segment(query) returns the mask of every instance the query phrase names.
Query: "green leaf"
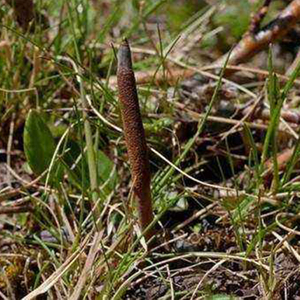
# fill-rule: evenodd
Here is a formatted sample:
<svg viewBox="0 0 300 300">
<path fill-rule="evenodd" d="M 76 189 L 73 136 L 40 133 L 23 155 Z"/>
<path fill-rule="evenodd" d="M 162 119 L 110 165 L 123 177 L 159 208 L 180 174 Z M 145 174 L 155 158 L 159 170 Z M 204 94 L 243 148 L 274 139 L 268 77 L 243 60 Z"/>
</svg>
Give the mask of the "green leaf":
<svg viewBox="0 0 300 300">
<path fill-rule="evenodd" d="M 100 181 L 99 183 L 102 184 L 106 183 L 105 186 L 107 187 L 105 191 L 109 192 L 114 188 L 117 182 L 117 173 L 115 169 L 114 168 L 114 163 L 109 159 L 105 153 L 100 150 L 97 151 L 97 156 L 98 174 Z"/>
<path fill-rule="evenodd" d="M 87 160 L 85 154 L 78 162 L 77 160 L 82 155 L 80 147 L 77 142 L 72 140 L 68 140 L 66 147 L 65 152 L 62 157 L 62 161 L 64 165 L 66 171 L 69 175 L 69 179 L 71 183 L 73 183 L 76 187 L 81 188 L 87 189 L 90 184 L 89 177 Z"/>
<path fill-rule="evenodd" d="M 53 156 L 56 147 L 54 139 L 49 129 L 41 117 L 37 110 L 30 110 L 25 123 L 24 134 L 24 149 L 27 161 L 30 167 L 35 174 L 38 175 L 42 174 L 49 166 Z"/>
<path fill-rule="evenodd" d="M 243 222 L 245 217 L 246 217 L 249 212 L 249 209 L 254 200 L 254 198 L 250 196 L 244 197 L 246 196 L 242 195 L 238 197 L 244 200 L 240 200 L 239 204 L 238 205 L 233 214 L 233 220 L 236 222 Z"/>
<path fill-rule="evenodd" d="M 86 153 L 83 156 L 80 161 L 77 161 L 79 156 L 81 155 L 81 151 L 80 147 L 76 141 L 69 140 L 66 145 L 65 153 L 62 156 L 62 161 L 64 165 L 65 169 L 69 176 L 69 180 L 78 188 L 83 187 L 86 189 L 90 186 L 90 182 L 88 170 L 87 156 Z M 110 193 L 113 189 L 117 182 L 117 172 L 114 164 L 106 154 L 102 150 L 97 150 L 97 163 L 98 185 L 100 186 L 104 185 L 104 193 Z"/>
</svg>

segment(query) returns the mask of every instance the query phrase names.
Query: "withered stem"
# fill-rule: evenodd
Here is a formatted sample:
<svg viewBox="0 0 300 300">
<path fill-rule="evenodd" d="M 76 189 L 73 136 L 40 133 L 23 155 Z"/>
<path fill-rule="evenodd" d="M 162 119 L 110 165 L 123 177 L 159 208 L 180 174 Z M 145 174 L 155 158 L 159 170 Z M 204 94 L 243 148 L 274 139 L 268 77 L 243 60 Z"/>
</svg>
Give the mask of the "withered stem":
<svg viewBox="0 0 300 300">
<path fill-rule="evenodd" d="M 257 53 L 271 44 L 285 36 L 290 29 L 300 20 L 300 0 L 293 0 L 278 16 L 278 17 L 268 24 L 266 26 L 256 33 L 247 33 L 234 48 L 231 53 L 228 63 L 230 65 L 236 65 L 246 61 L 252 57 Z M 216 62 L 216 66 L 223 66 L 228 54 L 226 54 Z"/>
</svg>

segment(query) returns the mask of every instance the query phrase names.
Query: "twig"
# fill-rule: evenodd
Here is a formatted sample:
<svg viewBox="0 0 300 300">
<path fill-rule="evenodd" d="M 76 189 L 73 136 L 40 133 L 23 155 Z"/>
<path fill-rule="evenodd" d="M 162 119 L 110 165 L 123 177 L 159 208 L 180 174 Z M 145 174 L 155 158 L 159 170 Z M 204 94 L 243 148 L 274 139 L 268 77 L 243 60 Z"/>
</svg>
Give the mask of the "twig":
<svg viewBox="0 0 300 300">
<path fill-rule="evenodd" d="M 255 34 L 259 31 L 261 23 L 263 20 L 268 11 L 269 6 L 272 0 L 265 0 L 263 5 L 256 14 L 253 14 L 251 18 L 251 22 L 249 28 L 249 33 L 251 34 Z"/>
<path fill-rule="evenodd" d="M 178 80 L 180 78 L 187 78 L 193 75 L 194 71 L 181 68 L 172 68 L 172 71 L 166 70 L 166 72 L 163 72 L 163 70 L 159 70 L 141 71 L 135 72 L 136 82 L 138 84 L 145 84 L 154 81 L 155 84 L 159 85 L 166 82 L 166 81 L 170 84 L 175 84 Z M 113 87 L 117 84 L 117 79 L 114 75 L 109 78 L 109 84 L 112 88 Z"/>
<path fill-rule="evenodd" d="M 8 214 L 21 213 L 33 211 L 33 207 L 30 205 L 25 205 L 21 206 L 10 206 L 8 207 L 4 206 L 0 206 L 0 215 L 3 214 Z"/>
<path fill-rule="evenodd" d="M 282 38 L 295 24 L 300 18 L 300 0 L 294 0 L 280 13 L 278 17 L 267 25 L 254 35 L 248 31 L 242 39 L 235 47 L 232 51 L 228 63 L 231 65 L 236 65 L 241 63 L 247 60 L 266 47 L 270 44 Z M 225 54 L 223 57 L 216 61 L 216 65 L 224 65 L 224 62 L 229 54 Z"/>
<path fill-rule="evenodd" d="M 206 214 L 208 212 L 218 204 L 217 202 L 214 202 L 210 204 L 209 205 L 193 214 L 192 216 L 183 222 L 181 223 L 177 226 L 175 228 L 173 231 L 173 233 L 174 233 L 186 226 L 192 222 L 197 219 L 204 214 Z"/>
<path fill-rule="evenodd" d="M 207 120 L 213 122 L 224 124 L 228 124 L 233 125 L 242 126 L 245 124 L 250 128 L 266 131 L 268 129 L 268 125 L 266 124 L 256 123 L 248 121 L 242 121 L 235 119 L 227 118 L 216 116 L 208 116 Z M 199 120 L 199 118 L 203 119 L 204 118 L 204 114 L 200 114 L 185 107 L 185 105 L 181 103 L 175 102 L 175 106 L 184 111 L 195 121 Z M 288 134 L 291 136 L 294 136 L 290 132 L 282 128 L 278 128 L 279 132 L 283 133 Z"/>
</svg>

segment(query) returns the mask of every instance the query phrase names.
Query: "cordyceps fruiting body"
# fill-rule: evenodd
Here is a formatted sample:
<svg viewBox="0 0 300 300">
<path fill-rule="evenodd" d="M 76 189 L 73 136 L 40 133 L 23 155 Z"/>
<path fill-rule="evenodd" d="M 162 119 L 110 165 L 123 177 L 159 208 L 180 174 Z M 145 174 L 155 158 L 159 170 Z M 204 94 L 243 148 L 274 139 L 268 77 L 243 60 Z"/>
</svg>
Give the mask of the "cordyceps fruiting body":
<svg viewBox="0 0 300 300">
<path fill-rule="evenodd" d="M 130 48 L 127 40 L 124 40 L 121 45 L 118 52 L 118 67 L 117 76 L 119 95 L 119 99 L 121 110 L 125 138 L 130 162 L 133 185 L 133 190 L 136 197 L 139 219 L 142 230 L 146 229 L 153 219 L 152 204 L 150 184 L 150 169 L 149 165 L 148 152 L 142 120 L 140 112 L 135 77 L 132 69 L 131 54 Z M 153 231 L 146 232 L 145 237 L 148 240 L 152 235 Z"/>
</svg>

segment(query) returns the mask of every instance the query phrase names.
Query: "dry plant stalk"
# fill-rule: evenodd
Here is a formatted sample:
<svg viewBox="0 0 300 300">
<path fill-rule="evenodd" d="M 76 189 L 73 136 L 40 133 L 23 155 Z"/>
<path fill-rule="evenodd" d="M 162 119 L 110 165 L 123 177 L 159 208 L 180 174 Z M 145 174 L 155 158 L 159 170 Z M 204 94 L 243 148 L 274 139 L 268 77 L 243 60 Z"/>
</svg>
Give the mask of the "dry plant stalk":
<svg viewBox="0 0 300 300">
<path fill-rule="evenodd" d="M 227 65 L 236 65 L 243 62 L 247 60 L 253 56 L 258 52 L 265 48 L 270 44 L 281 38 L 294 26 L 296 22 L 300 20 L 300 0 L 294 0 L 280 13 L 278 17 L 263 28 L 259 32 L 255 33 L 248 31 L 239 43 L 235 47 L 232 51 Z M 223 66 L 228 54 L 226 54 L 220 59 L 216 63 L 217 66 Z"/>
<path fill-rule="evenodd" d="M 261 23 L 266 15 L 268 11 L 268 9 L 272 0 L 265 0 L 264 3 L 257 13 L 253 14 L 251 17 L 251 22 L 249 28 L 249 33 L 255 34 L 259 31 Z"/>
<path fill-rule="evenodd" d="M 3 214 L 14 214 L 18 213 L 31 212 L 33 211 L 33 207 L 30 205 L 24 205 L 20 206 L 0 206 L 0 215 Z"/>
<path fill-rule="evenodd" d="M 135 77 L 132 69 L 131 52 L 127 40 L 124 40 L 119 48 L 118 57 L 118 64 L 117 79 L 121 111 L 126 144 L 128 149 L 128 153 L 130 162 L 133 181 L 133 190 L 136 198 L 140 224 L 143 232 L 153 220 L 152 202 L 150 184 L 150 169 L 148 156 L 148 152 L 142 120 L 140 112 Z M 153 235 L 153 231 L 149 230 L 145 235 L 146 241 Z"/>
<path fill-rule="evenodd" d="M 34 17 L 34 5 L 32 0 L 5 0 L 7 4 L 13 7 L 15 16 L 18 23 L 22 28 L 25 32 L 28 28 L 30 22 Z"/>
<path fill-rule="evenodd" d="M 158 70 L 153 70 L 141 71 L 135 72 L 135 78 L 136 82 L 138 85 L 142 84 L 146 84 L 150 82 L 152 82 L 157 85 L 159 85 L 166 82 L 171 85 L 175 85 L 176 83 L 182 79 L 187 78 L 193 75 L 196 72 L 193 70 L 178 68 L 174 67 L 169 73 L 169 71 L 165 72 L 162 70 L 156 71 Z M 117 82 L 117 78 L 115 76 L 111 76 L 109 79 L 109 83 L 111 87 L 112 87 L 116 86 Z"/>
</svg>

